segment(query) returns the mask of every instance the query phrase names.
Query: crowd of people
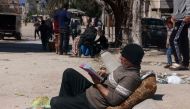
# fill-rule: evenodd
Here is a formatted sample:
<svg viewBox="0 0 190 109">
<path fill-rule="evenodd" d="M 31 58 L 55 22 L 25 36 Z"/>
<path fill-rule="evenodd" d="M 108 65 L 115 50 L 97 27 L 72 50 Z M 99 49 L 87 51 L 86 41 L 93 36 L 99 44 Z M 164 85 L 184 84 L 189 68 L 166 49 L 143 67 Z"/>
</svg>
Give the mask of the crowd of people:
<svg viewBox="0 0 190 109">
<path fill-rule="evenodd" d="M 37 18 L 34 23 L 35 30 L 34 39 L 36 40 L 37 35 L 40 39 L 41 37 L 42 45 L 43 50 L 47 50 L 49 46 L 53 44 L 56 54 L 62 55 L 65 54 L 65 55 L 71 52 L 71 56 L 89 56 L 93 57 L 100 52 L 100 50 L 109 48 L 108 47 L 108 41 L 105 36 L 105 31 L 100 27 L 96 27 L 93 22 L 91 18 L 88 19 L 84 32 L 81 31 L 80 23 L 76 20 L 72 19 L 72 21 L 70 13 L 66 10 L 68 10 L 68 5 L 64 5 L 63 7 L 55 11 L 52 21 L 50 18 L 43 20 L 42 18 L 40 22 Z M 174 13 L 172 16 L 167 19 L 166 24 L 168 33 L 167 36 L 167 41 L 166 45 L 167 51 L 167 64 L 164 68 L 169 68 L 173 70 L 184 70 L 188 69 L 189 63 L 189 42 L 188 37 L 189 17 L 183 14 L 183 13 L 189 10 L 183 10 L 184 12 L 178 12 Z M 70 39 L 70 35 L 72 38 L 72 49 L 69 45 Z M 177 63 L 177 67 L 172 61 L 172 54 L 174 57 L 175 63 Z M 48 42 L 51 38 L 51 41 L 53 38 L 53 43 Z M 174 1 L 174 5 L 178 3 Z M 99 36 L 98 40 L 97 36 Z M 101 25 L 100 23 L 98 26 Z M 180 10 L 182 9 L 177 9 Z"/>
<path fill-rule="evenodd" d="M 34 33 L 34 37 L 35 41 L 38 35 L 42 42 L 42 46 L 43 50 L 52 50 L 52 45 L 54 48 L 55 53 L 61 55 L 66 55 L 69 53 L 73 56 L 88 56 L 93 57 L 97 54 L 103 49 L 107 49 L 108 47 L 108 41 L 106 37 L 105 36 L 105 32 L 101 29 L 100 24 L 96 26 L 95 25 L 90 17 L 87 21 L 87 23 L 84 32 L 82 32 L 80 22 L 74 19 L 72 19 L 70 14 L 68 11 L 68 5 L 66 4 L 61 8 L 56 10 L 53 15 L 52 19 L 49 18 L 45 20 L 41 19 L 40 20 L 36 19 L 34 22 L 35 31 Z M 72 38 L 72 48 L 69 46 L 70 38 L 71 36 Z M 53 40 L 53 42 L 49 42 L 49 40 Z M 98 36 L 100 37 L 98 39 L 97 35 Z"/>
</svg>

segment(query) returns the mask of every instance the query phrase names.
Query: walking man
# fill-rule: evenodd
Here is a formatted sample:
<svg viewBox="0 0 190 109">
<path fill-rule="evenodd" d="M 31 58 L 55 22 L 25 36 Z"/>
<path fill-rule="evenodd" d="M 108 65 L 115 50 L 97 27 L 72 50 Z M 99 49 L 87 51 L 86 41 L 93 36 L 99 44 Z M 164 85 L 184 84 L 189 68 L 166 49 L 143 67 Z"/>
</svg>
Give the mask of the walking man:
<svg viewBox="0 0 190 109">
<path fill-rule="evenodd" d="M 42 22 L 40 26 L 39 25 L 39 30 L 41 34 L 42 48 L 45 52 L 47 50 L 48 40 L 49 39 L 48 36 L 48 31 L 50 31 L 49 27 L 46 25 L 44 20 L 42 20 Z"/>
<path fill-rule="evenodd" d="M 40 39 L 39 30 L 40 23 L 37 18 L 34 23 L 35 30 L 34 33 L 34 38 L 36 41 L 36 37 L 37 35 Z"/>
<path fill-rule="evenodd" d="M 175 25 L 175 26 L 170 38 L 170 42 L 174 56 L 176 63 L 180 64 L 176 67 L 171 67 L 172 70 L 188 70 L 189 62 L 189 43 L 188 34 L 188 30 L 190 23 L 190 0 L 174 0 L 173 2 L 174 6 L 173 11 L 172 20 Z M 181 32 L 177 32 L 180 31 L 181 28 Z M 177 34 L 178 33 L 180 34 Z"/>
</svg>

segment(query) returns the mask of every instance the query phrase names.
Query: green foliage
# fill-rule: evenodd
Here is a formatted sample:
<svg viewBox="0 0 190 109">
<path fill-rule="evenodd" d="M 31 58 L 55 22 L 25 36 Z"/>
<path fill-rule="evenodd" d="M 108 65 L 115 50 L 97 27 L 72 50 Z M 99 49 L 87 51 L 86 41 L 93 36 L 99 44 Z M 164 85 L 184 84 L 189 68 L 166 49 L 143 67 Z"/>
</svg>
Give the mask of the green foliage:
<svg viewBox="0 0 190 109">
<path fill-rule="evenodd" d="M 70 8 L 74 8 L 84 11 L 88 16 L 93 17 L 100 17 L 101 13 L 101 9 L 102 10 L 98 3 L 94 0 L 70 0 L 70 4 Z M 50 11 L 52 11 L 56 8 L 54 7 L 60 7 L 59 5 L 69 1 L 69 0 L 50 0 L 48 4 L 48 9 L 49 7 Z"/>
<path fill-rule="evenodd" d="M 99 4 L 94 1 L 90 0 L 76 0 L 75 4 L 76 2 L 75 6 L 76 8 L 81 10 L 85 12 L 86 12 L 87 15 L 91 17 L 100 17 L 101 13 L 101 7 L 98 5 Z"/>
</svg>

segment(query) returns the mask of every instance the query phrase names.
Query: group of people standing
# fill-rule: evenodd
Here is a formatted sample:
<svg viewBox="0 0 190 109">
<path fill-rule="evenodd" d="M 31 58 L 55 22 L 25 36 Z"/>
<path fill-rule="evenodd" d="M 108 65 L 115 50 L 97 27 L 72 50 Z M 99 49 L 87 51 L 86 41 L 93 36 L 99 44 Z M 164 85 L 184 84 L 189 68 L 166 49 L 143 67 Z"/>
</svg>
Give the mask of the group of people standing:
<svg viewBox="0 0 190 109">
<path fill-rule="evenodd" d="M 168 64 L 164 67 L 166 68 L 170 68 L 172 70 L 188 70 L 189 64 L 189 44 L 188 33 L 188 29 L 190 25 L 190 0 L 174 0 L 174 11 L 172 17 L 168 18 L 167 21 L 168 32 L 167 49 Z M 173 54 L 175 61 L 177 64 L 176 66 L 172 64 L 171 54 Z"/>
<path fill-rule="evenodd" d="M 61 55 L 65 54 L 66 56 L 70 50 L 69 44 L 70 36 L 72 36 L 73 43 L 72 46 L 72 51 L 71 49 L 72 55 L 70 56 L 81 56 L 81 55 L 94 57 L 97 53 L 99 53 L 101 49 L 107 49 L 108 47 L 108 41 L 105 36 L 103 31 L 100 29 L 96 29 L 95 25 L 93 24 L 91 18 L 89 18 L 87 23 L 85 31 L 81 33 L 80 23 L 73 19 L 74 20 L 71 20 L 71 16 L 69 12 L 68 11 L 68 4 L 65 4 L 62 8 L 55 11 L 53 19 L 53 27 L 55 39 L 55 50 L 57 54 Z M 96 41 L 95 41 L 97 34 L 101 37 Z M 100 44 L 99 45 L 96 43 L 100 42 Z"/>
<path fill-rule="evenodd" d="M 108 41 L 106 37 L 105 38 L 105 33 L 99 25 L 96 27 L 91 18 L 87 18 L 86 26 L 84 32 L 81 31 L 81 25 L 79 21 L 77 19 L 71 18 L 71 14 L 68 10 L 68 4 L 64 4 L 62 8 L 55 10 L 54 14 L 52 19 L 49 18 L 45 20 L 42 19 L 44 18 L 34 20 L 34 25 L 35 29 L 34 36 L 35 41 L 37 37 L 37 35 L 42 42 L 42 49 L 45 50 L 54 51 L 51 49 L 55 49 L 56 54 L 63 55 L 67 55 L 70 51 L 71 49 L 71 56 L 89 56 L 93 57 L 101 51 L 101 49 L 107 49 L 108 47 Z M 69 47 L 70 36 L 72 36 L 72 48 Z M 96 41 L 96 35 L 99 35 L 99 37 Z M 49 42 L 50 39 L 54 41 Z"/>
</svg>

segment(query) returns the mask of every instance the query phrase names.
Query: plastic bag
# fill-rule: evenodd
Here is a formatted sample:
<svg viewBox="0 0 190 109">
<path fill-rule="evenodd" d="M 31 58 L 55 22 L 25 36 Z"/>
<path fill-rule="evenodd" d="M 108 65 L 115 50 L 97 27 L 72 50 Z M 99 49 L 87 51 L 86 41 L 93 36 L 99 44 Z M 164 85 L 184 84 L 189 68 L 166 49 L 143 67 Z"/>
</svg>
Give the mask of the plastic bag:
<svg viewBox="0 0 190 109">
<path fill-rule="evenodd" d="M 180 77 L 175 74 L 177 73 L 173 73 L 172 76 L 168 76 L 167 79 L 168 84 L 181 84 L 182 83 L 182 79 Z"/>
</svg>

